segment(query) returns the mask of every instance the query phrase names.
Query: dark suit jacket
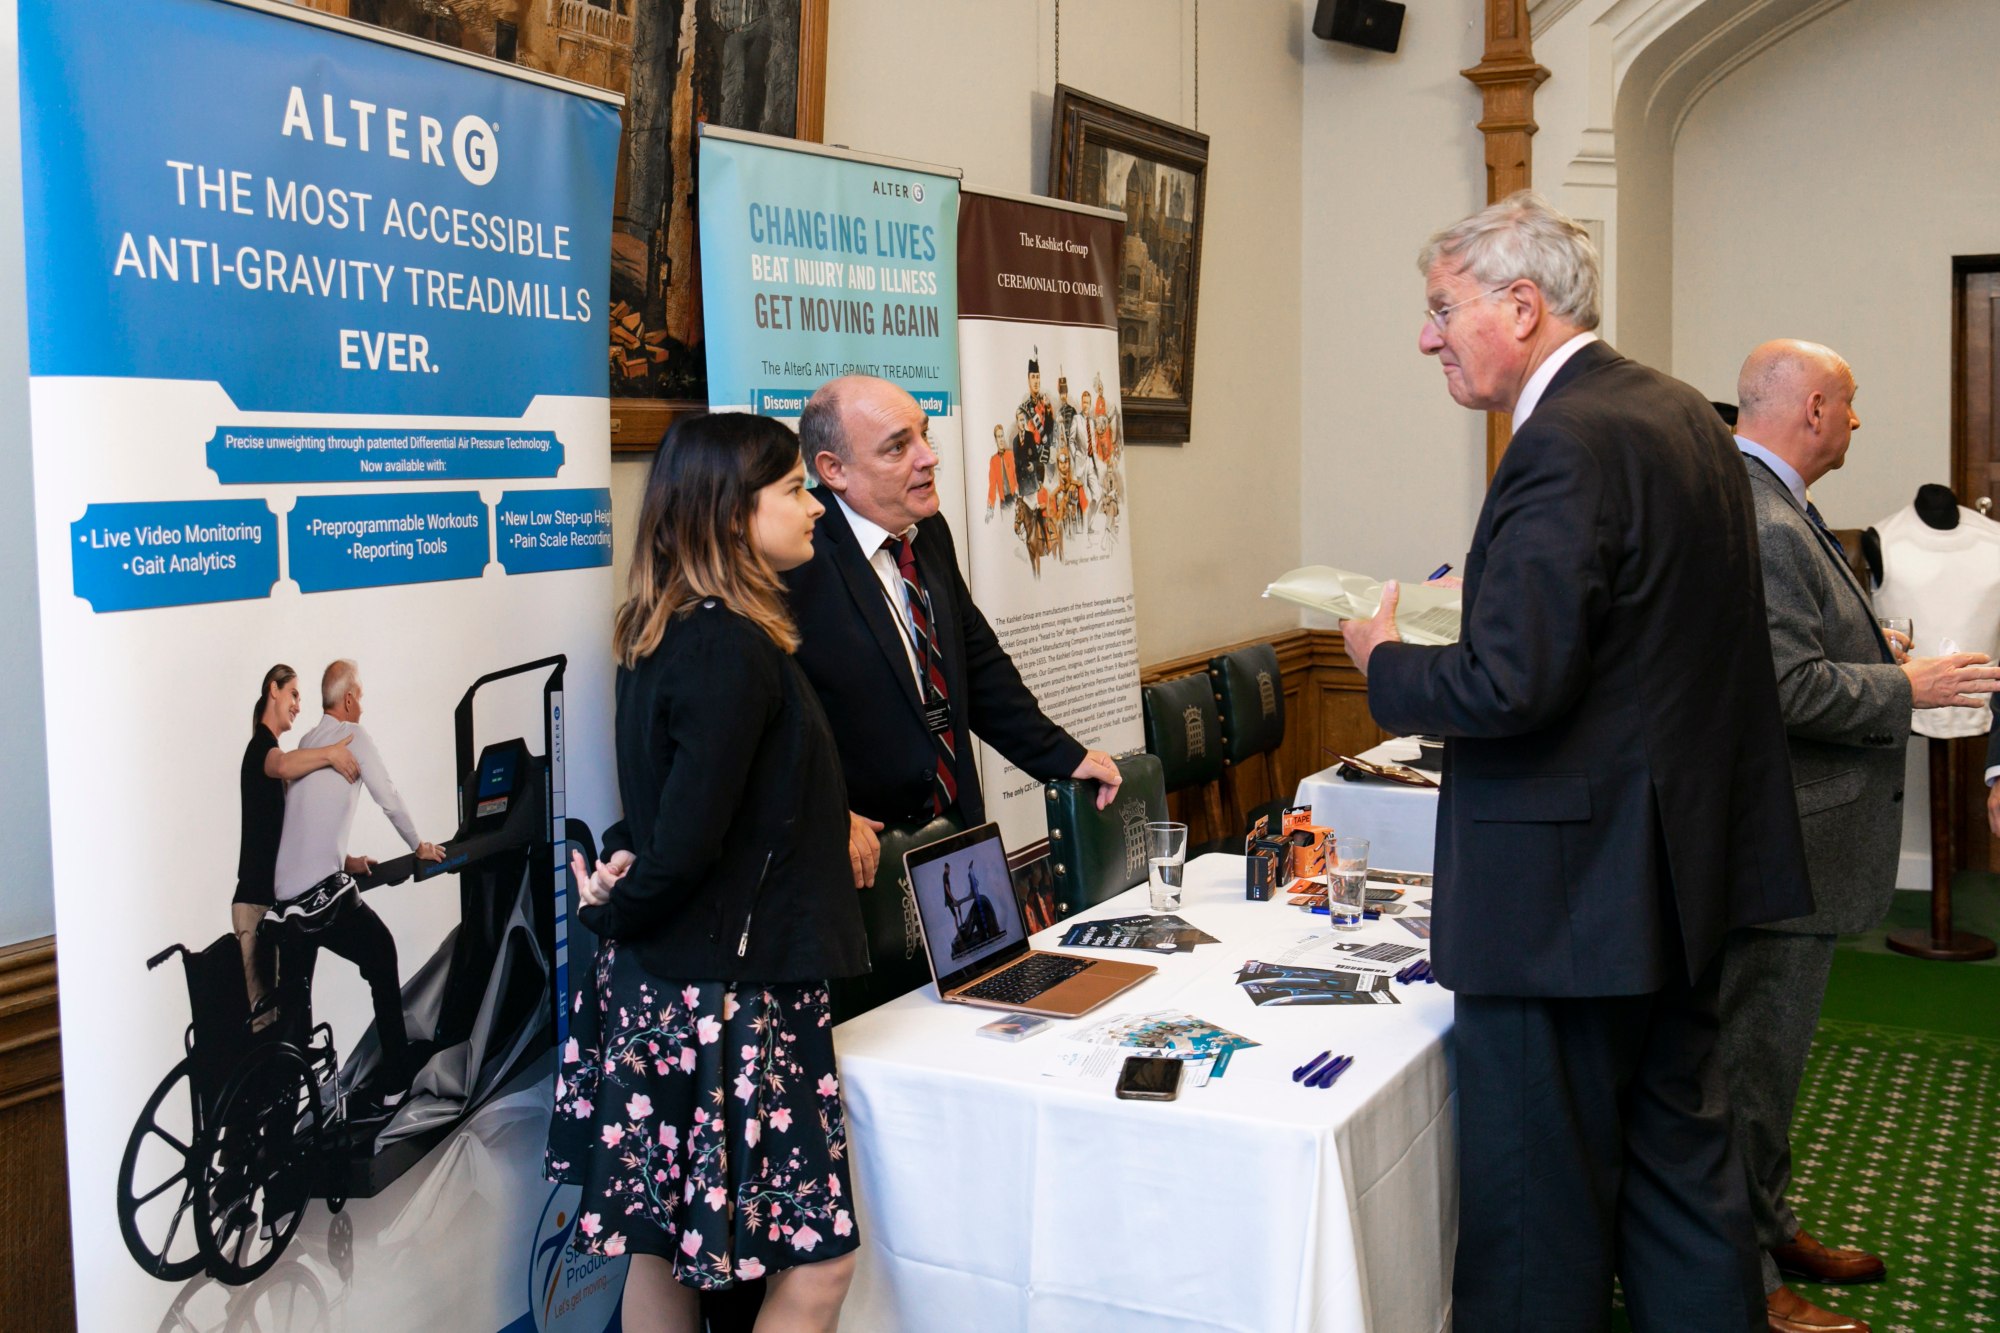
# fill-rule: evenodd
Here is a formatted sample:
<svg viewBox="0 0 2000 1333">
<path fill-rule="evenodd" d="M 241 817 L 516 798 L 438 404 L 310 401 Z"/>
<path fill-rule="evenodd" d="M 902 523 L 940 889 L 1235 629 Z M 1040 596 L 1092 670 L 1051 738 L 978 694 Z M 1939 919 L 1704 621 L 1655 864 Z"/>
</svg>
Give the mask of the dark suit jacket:
<svg viewBox="0 0 2000 1333">
<path fill-rule="evenodd" d="M 1745 456 L 1755 506 L 1769 627 L 1816 912 L 1773 924 L 1773 928 L 1796 933 L 1837 934 L 1870 929 L 1879 924 L 1892 903 L 1901 841 L 1904 759 L 1911 719 L 1911 689 L 1905 673 L 1894 664 L 1863 591 L 1834 541 L 1816 528 L 1784 482 L 1761 461 Z"/>
<path fill-rule="evenodd" d="M 1593 342 L 1562 366 L 1495 473 L 1478 520 L 1464 576 L 1462 639 L 1446 648 L 1384 643 L 1370 659 L 1370 711 L 1385 729 L 1447 737 L 1437 837 L 1434 957 L 1438 980 L 1456 991 L 1487 995 L 1578 996 L 1646 993 L 1663 987 L 1677 966 L 1699 976 L 1729 929 L 1812 910 L 1765 620 L 1754 516 L 1740 454 L 1714 410 L 1696 391 Z"/>
<path fill-rule="evenodd" d="M 896 824 L 926 819 L 936 757 L 893 608 L 837 503 L 829 496 L 816 529 L 814 558 L 785 577 L 802 642 L 796 658 L 816 689 L 833 727 L 852 808 L 862 815 Z M 1070 776 L 1086 749 L 1045 716 L 971 597 L 958 569 L 949 528 L 939 515 L 919 523 L 914 544 L 919 575 L 930 594 L 957 743 L 956 772 L 960 811 L 969 826 L 986 820 L 971 735 L 976 735 L 1038 781 Z"/>
</svg>

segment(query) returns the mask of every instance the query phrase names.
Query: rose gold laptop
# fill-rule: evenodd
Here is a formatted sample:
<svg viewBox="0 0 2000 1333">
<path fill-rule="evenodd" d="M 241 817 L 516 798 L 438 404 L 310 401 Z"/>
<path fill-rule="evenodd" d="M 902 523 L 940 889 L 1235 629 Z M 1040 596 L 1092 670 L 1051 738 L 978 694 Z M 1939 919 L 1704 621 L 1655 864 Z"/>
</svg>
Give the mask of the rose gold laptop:
<svg viewBox="0 0 2000 1333">
<path fill-rule="evenodd" d="M 915 901 L 929 965 L 940 997 L 947 1002 L 1061 1017 L 1080 1016 L 1159 970 L 1149 965 L 1029 949 L 1025 916 L 1008 870 L 1006 852 L 997 824 L 990 823 L 905 853 L 905 869 Z"/>
</svg>

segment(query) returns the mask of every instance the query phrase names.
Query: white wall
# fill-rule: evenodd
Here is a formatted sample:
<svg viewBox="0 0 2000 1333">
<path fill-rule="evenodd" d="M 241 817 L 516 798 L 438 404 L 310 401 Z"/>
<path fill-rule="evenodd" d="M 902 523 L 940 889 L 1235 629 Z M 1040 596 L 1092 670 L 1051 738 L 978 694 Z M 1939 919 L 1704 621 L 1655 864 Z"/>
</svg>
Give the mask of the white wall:
<svg viewBox="0 0 2000 1333">
<path fill-rule="evenodd" d="M 1310 35 L 1310 4 L 1298 16 L 1304 55 L 1303 123 L 1300 376 L 1303 384 L 1299 501 L 1302 563 L 1326 564 L 1418 580 L 1442 562 L 1460 565 L 1484 491 L 1484 418 L 1451 402 L 1436 363 L 1416 350 L 1425 292 L 1414 258 L 1428 235 L 1484 205 L 1479 92 L 1457 72 L 1479 62 L 1484 44 L 1482 6 L 1477 0 L 1435 0 L 1408 8 L 1398 53 L 1383 54 L 1322 42 Z"/>
<path fill-rule="evenodd" d="M 1735 374 L 1747 350 L 1767 338 L 1789 336 L 1823 341 L 1849 358 L 1862 388 L 1856 406 L 1863 423 L 1844 468 L 1814 486 L 1814 500 L 1835 526 L 1864 526 L 1909 503 L 1920 483 L 1950 483 L 1952 257 L 2000 252 L 2000 135 L 2000 82 L 1992 77 L 1992 53 L 2000 48 L 2000 7 L 1987 0 L 1936 0 L 1918 7 L 1897 0 L 1851 0 L 1739 67 L 1691 109 L 1676 145 L 1674 357 L 1677 373 L 1715 398 L 1734 401 Z"/>
<path fill-rule="evenodd" d="M 1183 448 L 1134 447 L 1126 454 L 1141 661 L 1148 663 L 1296 626 L 1291 609 L 1258 598 L 1267 581 L 1299 563 L 1299 435 L 1301 12 L 1299 0 L 1232 0 L 1208 6 L 1200 27 L 1200 127 L 1211 139 L 1199 303 L 1193 440 Z M 1055 5 L 836 0 L 830 22 L 825 139 L 851 148 L 963 168 L 968 186 L 1045 193 L 1054 67 Z M 1061 8 L 1063 82 L 1152 116 L 1192 125 L 1195 117 L 1195 7 L 1169 0 L 1071 0 Z M 647 463 L 632 459 L 614 467 L 614 520 L 628 542 Z"/>
</svg>

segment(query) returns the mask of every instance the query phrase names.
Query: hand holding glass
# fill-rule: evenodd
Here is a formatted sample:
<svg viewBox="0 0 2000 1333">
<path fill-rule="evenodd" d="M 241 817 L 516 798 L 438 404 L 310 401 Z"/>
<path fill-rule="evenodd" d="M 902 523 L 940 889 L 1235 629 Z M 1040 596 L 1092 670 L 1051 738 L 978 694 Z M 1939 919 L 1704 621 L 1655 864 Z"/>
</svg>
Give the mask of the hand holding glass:
<svg viewBox="0 0 2000 1333">
<path fill-rule="evenodd" d="M 1185 823 L 1158 822 L 1146 824 L 1149 893 L 1151 910 L 1157 912 L 1177 912 L 1181 905 L 1188 829 Z"/>
<path fill-rule="evenodd" d="M 1894 660 L 1899 664 L 1907 660 L 1914 646 L 1913 621 L 1906 617 L 1878 617 L 1876 622 L 1890 646 Z"/>
<path fill-rule="evenodd" d="M 1361 838 L 1339 838 L 1334 841 L 1328 860 L 1328 912 L 1335 930 L 1355 930 L 1361 928 L 1365 906 L 1369 840 Z"/>
</svg>

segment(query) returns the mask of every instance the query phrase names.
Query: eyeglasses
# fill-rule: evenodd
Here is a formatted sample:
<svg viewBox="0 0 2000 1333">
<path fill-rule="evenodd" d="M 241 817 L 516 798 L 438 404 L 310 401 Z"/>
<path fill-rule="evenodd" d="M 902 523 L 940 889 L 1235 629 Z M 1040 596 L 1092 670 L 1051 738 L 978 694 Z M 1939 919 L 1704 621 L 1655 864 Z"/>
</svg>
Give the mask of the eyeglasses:
<svg viewBox="0 0 2000 1333">
<path fill-rule="evenodd" d="M 1438 309 L 1427 308 L 1425 312 L 1426 319 L 1442 334 L 1446 330 L 1451 313 L 1461 307 L 1489 296 L 1509 290 L 1514 282 L 1509 282 Z"/>
</svg>

